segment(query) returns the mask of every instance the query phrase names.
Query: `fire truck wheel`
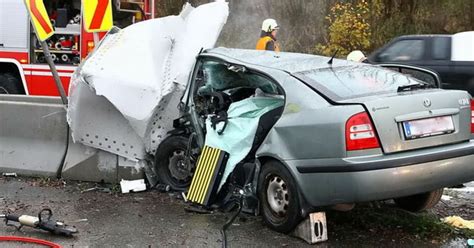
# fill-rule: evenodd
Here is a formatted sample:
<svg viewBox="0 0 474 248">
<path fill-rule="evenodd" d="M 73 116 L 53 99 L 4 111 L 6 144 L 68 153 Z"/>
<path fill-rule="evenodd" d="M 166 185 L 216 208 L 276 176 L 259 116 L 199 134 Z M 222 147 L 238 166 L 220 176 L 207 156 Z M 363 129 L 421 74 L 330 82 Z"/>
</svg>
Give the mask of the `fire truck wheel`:
<svg viewBox="0 0 474 248">
<path fill-rule="evenodd" d="M 8 73 L 2 73 L 4 74 L 0 74 L 0 94 L 24 94 L 24 92 L 22 89 L 20 81 L 14 76 L 12 74 Z"/>
<path fill-rule="evenodd" d="M 155 156 L 155 167 L 161 183 L 169 185 L 173 190 L 182 191 L 186 190 L 189 186 L 191 182 L 195 166 L 195 162 L 193 158 L 188 158 L 186 154 L 188 143 L 188 138 L 183 136 L 173 135 L 168 137 L 160 143 Z"/>
</svg>

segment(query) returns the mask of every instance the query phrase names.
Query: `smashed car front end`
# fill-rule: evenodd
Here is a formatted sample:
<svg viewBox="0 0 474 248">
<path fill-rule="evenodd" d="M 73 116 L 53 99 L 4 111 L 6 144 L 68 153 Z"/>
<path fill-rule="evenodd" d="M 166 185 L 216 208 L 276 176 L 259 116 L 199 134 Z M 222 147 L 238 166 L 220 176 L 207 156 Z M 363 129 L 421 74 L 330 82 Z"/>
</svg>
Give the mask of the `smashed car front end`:
<svg viewBox="0 0 474 248">
<path fill-rule="evenodd" d="M 81 64 L 76 71 L 70 85 L 69 93 L 70 103 L 68 107 L 67 116 L 73 141 L 115 155 L 136 165 L 137 170 L 143 169 L 144 164 L 150 167 L 159 145 L 173 128 L 173 120 L 179 116 L 177 107 L 185 87 L 190 72 L 201 49 L 213 47 L 228 15 L 228 5 L 223 0 L 193 8 L 187 3 L 179 15 L 160 18 L 140 22 L 123 29 L 113 28 Z M 194 39 L 187 39 L 190 35 Z"/>
</svg>

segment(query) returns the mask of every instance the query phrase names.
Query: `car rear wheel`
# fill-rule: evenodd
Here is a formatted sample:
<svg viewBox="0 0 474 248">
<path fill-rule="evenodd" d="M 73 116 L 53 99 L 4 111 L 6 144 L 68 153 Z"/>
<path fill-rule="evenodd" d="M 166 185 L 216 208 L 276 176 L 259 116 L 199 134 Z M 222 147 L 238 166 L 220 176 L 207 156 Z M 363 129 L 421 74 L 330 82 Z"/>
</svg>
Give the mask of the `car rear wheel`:
<svg viewBox="0 0 474 248">
<path fill-rule="evenodd" d="M 401 208 L 413 212 L 417 212 L 429 209 L 435 206 L 440 200 L 442 196 L 443 192 L 443 188 L 437 190 L 420 194 L 409 196 L 394 199 L 395 203 Z"/>
<path fill-rule="evenodd" d="M 293 178 L 286 168 L 280 163 L 276 161 L 270 161 L 264 165 L 259 177 L 259 197 L 261 204 L 261 210 L 263 219 L 266 225 L 279 232 L 286 233 L 292 231 L 301 220 L 300 207 L 298 196 L 297 188 Z"/>
<path fill-rule="evenodd" d="M 188 138 L 183 136 L 170 136 L 163 140 L 157 150 L 155 158 L 155 167 L 161 182 L 170 186 L 174 190 L 183 191 L 187 189 L 191 182 L 195 167 L 194 159 L 190 158 L 187 158 L 186 154 L 188 143 Z"/>
</svg>

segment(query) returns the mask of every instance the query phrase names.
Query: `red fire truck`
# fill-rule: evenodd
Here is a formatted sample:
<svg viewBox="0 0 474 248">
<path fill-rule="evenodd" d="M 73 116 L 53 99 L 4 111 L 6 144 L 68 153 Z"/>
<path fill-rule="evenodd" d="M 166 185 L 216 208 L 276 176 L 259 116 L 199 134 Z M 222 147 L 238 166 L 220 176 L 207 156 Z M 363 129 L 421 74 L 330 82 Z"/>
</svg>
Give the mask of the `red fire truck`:
<svg viewBox="0 0 474 248">
<path fill-rule="evenodd" d="M 51 70 L 45 61 L 43 51 L 31 26 L 24 0 L 0 0 L 0 94 L 18 94 L 52 96 L 58 96 L 59 93 L 55 85 Z M 55 33 L 47 42 L 64 88 L 68 89 L 70 78 L 80 62 L 94 47 L 93 35 L 84 31 L 81 15 L 81 0 L 43 0 L 55 30 Z M 120 27 L 124 27 L 138 21 L 155 17 L 155 11 L 154 0 L 112 0 L 112 5 L 114 24 Z"/>
</svg>

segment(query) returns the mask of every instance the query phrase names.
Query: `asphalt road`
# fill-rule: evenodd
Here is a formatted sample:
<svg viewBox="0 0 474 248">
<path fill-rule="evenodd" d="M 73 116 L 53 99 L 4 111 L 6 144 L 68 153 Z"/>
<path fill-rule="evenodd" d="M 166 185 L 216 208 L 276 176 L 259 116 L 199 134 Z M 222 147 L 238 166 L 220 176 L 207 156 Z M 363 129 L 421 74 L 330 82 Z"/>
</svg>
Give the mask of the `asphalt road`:
<svg viewBox="0 0 474 248">
<path fill-rule="evenodd" d="M 42 207 L 50 207 L 54 212 L 54 217 L 76 226 L 80 232 L 72 238 L 59 237 L 26 227 L 18 231 L 14 228 L 0 225 L 0 236 L 22 236 L 40 238 L 55 242 L 66 247 L 220 247 L 222 243 L 220 228 L 231 215 L 222 213 L 204 214 L 189 213 L 184 211 L 186 204 L 174 194 L 162 193 L 155 190 L 146 192 L 126 194 L 96 191 L 80 192 L 95 185 L 85 183 L 12 178 L 0 178 L 0 202 L 1 210 L 24 214 L 35 215 Z M 389 229 L 375 232 L 370 228 L 354 230 L 353 226 L 345 227 L 344 223 L 332 223 L 329 218 L 329 241 L 317 245 L 317 247 L 378 247 L 382 246 L 389 247 L 456 247 L 465 243 L 465 238 L 438 239 L 435 237 L 421 238 L 417 235 L 403 231 L 403 227 L 396 230 Z M 275 232 L 264 226 L 260 218 L 243 214 L 227 232 L 229 247 L 304 247 L 309 246 L 300 239 Z M 444 201 L 434 210 L 434 214 L 448 215 L 457 213 L 466 218 L 473 218 L 473 206 L 474 193 L 467 191 L 450 194 L 454 197 Z M 465 212 L 456 212 L 460 207 Z M 18 247 L 18 244 L 11 244 L 10 247 Z M 0 243 L 0 247 L 9 247 L 4 244 Z"/>
</svg>

